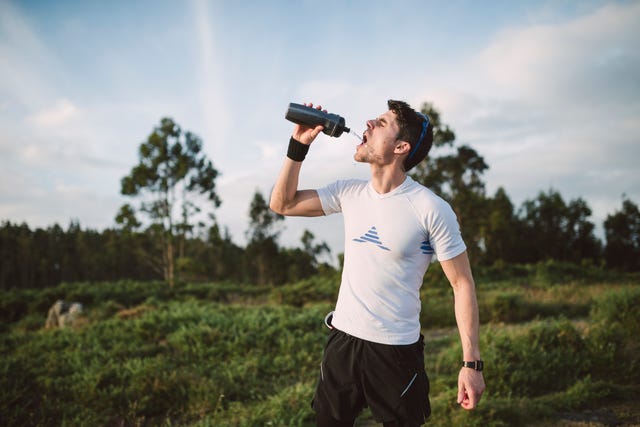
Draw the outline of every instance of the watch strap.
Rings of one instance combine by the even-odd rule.
[[[474,361],[462,361],[462,367],[470,368],[475,370],[478,371],[482,371],[484,367],[484,362],[481,360],[478,360]]]

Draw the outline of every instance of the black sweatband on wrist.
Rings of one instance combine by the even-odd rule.
[[[291,136],[289,143],[287,157],[295,161],[301,162],[305,159],[306,155],[309,150],[310,146],[302,143],[292,137]]]

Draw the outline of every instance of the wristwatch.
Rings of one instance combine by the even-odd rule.
[[[484,362],[481,360],[478,360],[474,361],[462,361],[462,367],[465,367],[473,369],[477,371],[482,371],[484,366]]]

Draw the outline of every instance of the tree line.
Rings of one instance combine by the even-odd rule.
[[[27,224],[2,223],[0,227],[0,288],[49,287],[63,281],[164,280],[172,287],[177,280],[202,281],[227,281],[274,285],[300,280],[319,273],[335,271],[332,266],[319,260],[331,252],[326,243],[317,241],[309,230],[302,232],[300,248],[284,248],[278,242],[284,218],[270,210],[263,194],[256,190],[248,208],[249,227],[246,231],[247,243],[244,248],[233,242],[228,231],[217,222],[214,211],[222,203],[216,191],[215,182],[219,174],[202,149],[202,139],[190,132],[185,132],[172,119],[164,118],[139,147],[138,163],[121,181],[121,193],[133,201],[123,205],[115,216],[116,226],[100,231],[81,228],[79,221],[72,221],[66,230],[57,224],[32,230]],[[595,225],[590,219],[592,212],[586,201],[581,198],[567,201],[554,189],[543,191],[516,209],[503,187],[487,196],[483,174],[489,167],[482,156],[470,146],[457,144],[454,131],[441,121],[440,112],[425,102],[420,110],[429,115],[434,127],[434,147],[428,159],[415,167],[411,176],[450,202],[458,215],[472,263],[476,265],[491,265],[497,263],[534,263],[551,259],[564,262],[594,264],[627,271],[640,271],[640,214],[637,204],[624,197],[621,208],[608,216],[603,224],[605,241],[599,240],[594,233]]]

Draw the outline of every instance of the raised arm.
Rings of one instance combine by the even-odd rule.
[[[479,344],[479,314],[474,281],[466,251],[450,260],[442,261],[441,265],[454,291],[454,305],[455,315],[460,335],[463,353],[463,361],[476,361],[481,359]],[[476,407],[485,388],[483,373],[471,368],[463,367],[460,371],[458,381],[458,402],[464,409],[472,409]]]
[[[298,190],[298,182],[302,161],[294,161],[288,155],[284,162],[271,194],[270,203],[270,208],[275,212],[282,215],[291,216],[320,216],[324,214],[318,195],[316,190]],[[295,141],[293,144],[301,144],[308,146],[313,142],[319,133],[323,130],[323,126],[317,126],[313,128],[306,126],[296,125],[293,132],[292,137]]]

